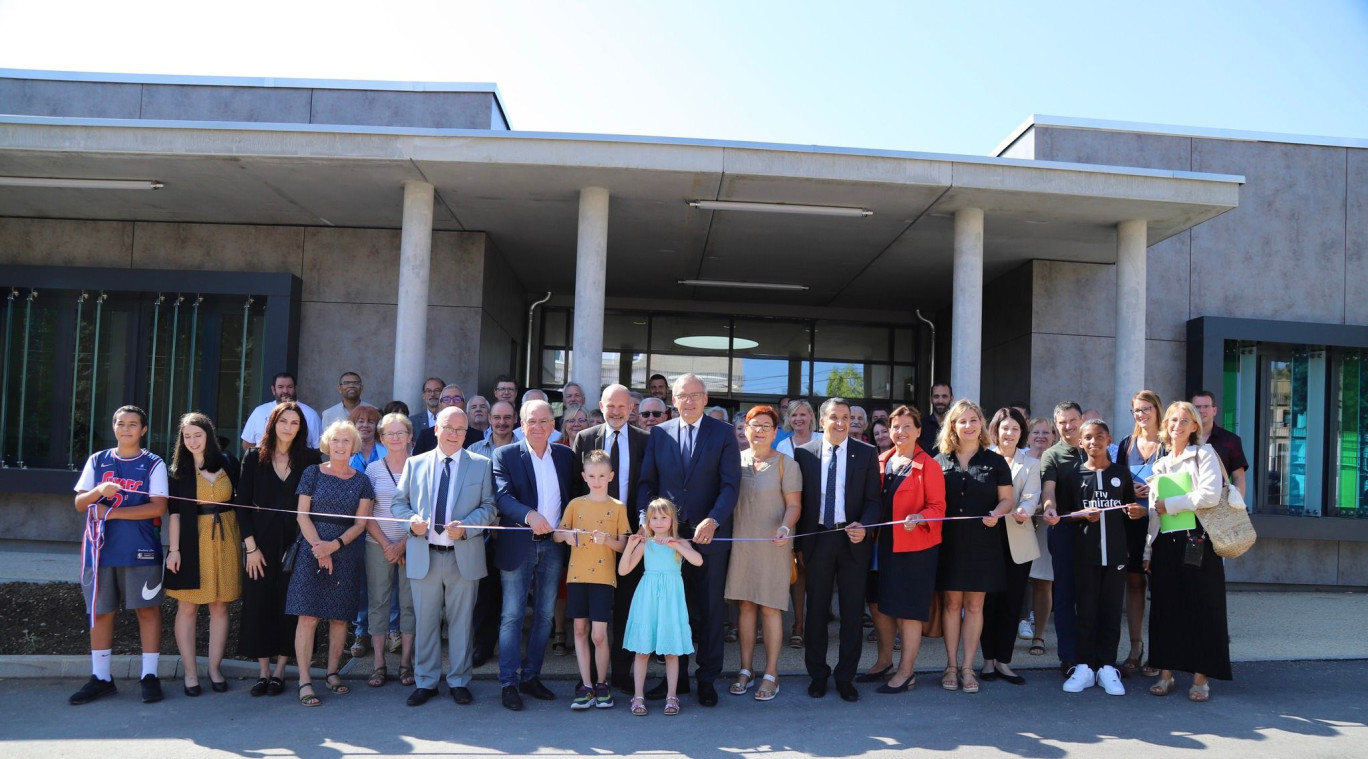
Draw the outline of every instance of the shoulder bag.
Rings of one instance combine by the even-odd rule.
[[[1232,486],[1223,463],[1217,453],[1216,458],[1221,469],[1223,482],[1221,496],[1216,506],[1194,510],[1197,518],[1211,539],[1214,552],[1224,559],[1236,558],[1247,552],[1255,543],[1257,536],[1242,496],[1237,488]]]

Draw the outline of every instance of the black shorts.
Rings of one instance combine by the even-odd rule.
[[[566,617],[573,619],[588,619],[592,622],[610,622],[612,618],[614,589],[611,585],[596,583],[566,583]]]

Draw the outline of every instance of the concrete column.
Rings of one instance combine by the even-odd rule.
[[[405,399],[411,409],[422,409],[421,386],[426,374],[426,337],[430,279],[434,192],[433,184],[419,181],[409,181],[404,184],[404,192],[398,289],[392,398]]]
[[[602,381],[601,360],[603,350],[603,335],[609,210],[610,194],[605,188],[585,187],[581,191],[579,204],[576,269],[574,303],[572,379],[584,389],[586,398],[597,399]]]
[[[980,208],[964,208],[955,213],[952,295],[952,335],[950,380],[956,399],[964,398],[981,404],[981,375],[983,319],[983,236],[984,214]]]
[[[1132,426],[1130,399],[1134,394],[1145,388],[1147,223],[1143,220],[1131,220],[1118,223],[1115,363],[1114,416],[1109,420],[1118,440]]]

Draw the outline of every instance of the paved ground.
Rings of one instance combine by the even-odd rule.
[[[330,696],[320,709],[304,710],[288,695],[253,700],[240,682],[227,695],[209,693],[191,700],[168,688],[168,700],[151,706],[138,703],[135,683],[122,683],[119,695],[77,708],[64,704],[74,682],[35,679],[0,681],[0,755],[33,758],[98,755],[103,759],[156,756],[193,757],[221,755],[338,757],[355,755],[586,756],[638,754],[728,758],[746,756],[882,757],[954,753],[967,757],[1042,757],[1191,756],[1194,748],[1213,758],[1363,756],[1368,740],[1368,679],[1362,662],[1247,663],[1236,667],[1236,682],[1214,684],[1210,704],[1190,704],[1179,692],[1162,700],[1134,688],[1125,698],[1108,697],[1097,688],[1077,695],[1061,693],[1058,678],[1041,678],[1023,687],[991,682],[977,695],[941,691],[928,671],[915,692],[879,697],[866,688],[858,705],[841,702],[832,693],[820,702],[810,699],[796,682],[769,705],[723,694],[720,706],[706,710],[688,699],[679,718],[664,718],[655,703],[648,718],[633,718],[622,703],[610,711],[570,712],[568,683],[553,683],[561,701],[531,702],[522,714],[503,711],[493,682],[476,682],[474,706],[456,707],[444,694],[420,709],[404,706],[404,689],[392,685],[375,691],[360,685],[348,696]]]

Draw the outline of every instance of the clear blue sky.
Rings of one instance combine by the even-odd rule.
[[[0,67],[194,75],[496,82],[516,130],[660,135],[985,155],[1030,113],[1342,137],[1368,136],[1368,0],[1076,2],[689,2],[324,2],[243,0],[229,3],[0,0]]]

